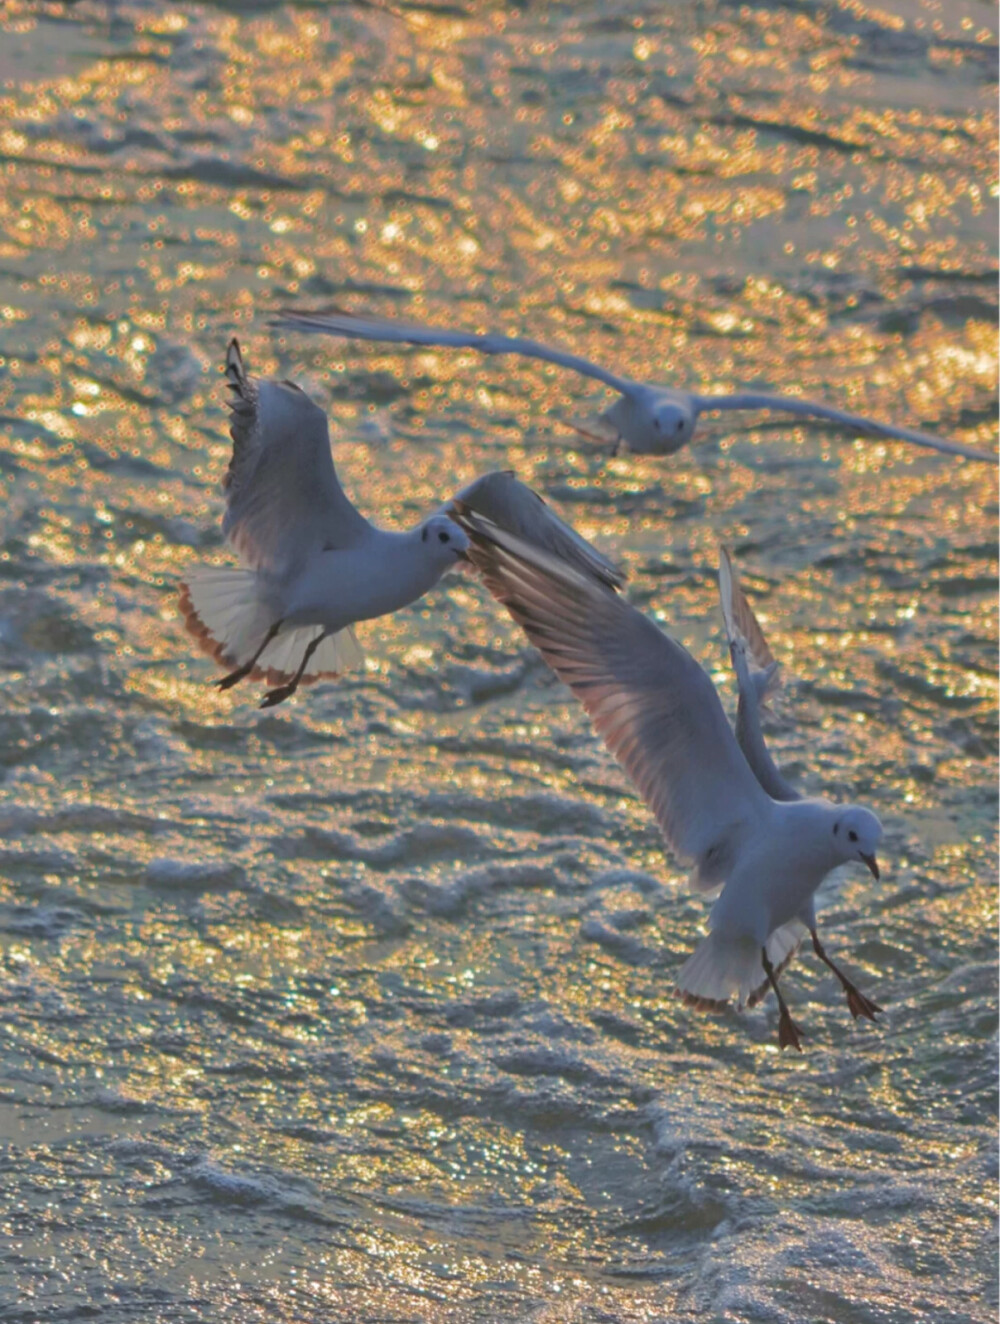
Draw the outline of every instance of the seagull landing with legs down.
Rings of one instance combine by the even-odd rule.
[[[887,441],[903,441],[959,457],[997,465],[998,455],[909,428],[891,425],[798,396],[746,390],[725,394],[704,394],[626,378],[578,355],[523,337],[513,337],[495,333],[477,333],[348,313],[341,310],[311,312],[306,310],[284,309],[271,321],[275,328],[381,342],[472,349],[487,355],[516,354],[561,366],[598,381],[620,395],[599,417],[614,438],[613,454],[625,445],[635,453],[672,454],[693,440],[700,414],[738,410],[764,410],[823,420],[853,434]],[[581,435],[592,436],[585,429],[572,425]]]
[[[760,654],[761,632],[748,640],[750,609],[730,578],[727,624],[735,634],[734,658],[747,683],[740,747],[709,676],[687,651],[620,596],[472,514],[459,518],[470,539],[469,557],[490,589],[589,713],[599,734],[641,793],[675,854],[693,864],[692,883],[698,891],[720,891],[710,914],[710,932],[679,973],[678,991],[688,1004],[701,1009],[719,1008],[734,996],[740,1005],[752,1005],[772,989],[779,1005],[779,1045],[801,1049],[800,1037],[777,981],[807,930],[818,955],[834,972],[845,990],[852,1015],[873,1018],[880,1009],[860,992],[826,955],[818,936],[813,895],[828,873],[841,864],[858,861],[879,877],[876,855],[883,829],[870,809],[799,797],[776,772],[759,734],[759,707],[773,671]]]
[[[610,592],[624,581],[621,572],[551,511],[541,498],[505,470],[481,476],[413,530],[401,534],[378,529],[361,515],[342,490],[333,465],[327,421],[323,411],[291,382],[248,376],[235,338],[227,352],[226,373],[231,393],[233,456],[223,485],[227,502],[222,529],[244,563],[243,567],[207,567],[195,572],[180,586],[180,605],[186,626],[202,648],[230,672],[215,684],[225,690],[247,677],[272,685],[260,706],[271,707],[290,697],[299,686],[335,676],[361,664],[364,655],[352,629],[354,623],[391,613],[422,597],[456,561],[466,561],[467,536],[454,520],[459,511],[474,512],[563,561]]]
[[[260,706],[271,707],[290,697],[300,685],[335,676],[361,663],[364,657],[353,630],[354,623],[388,614],[422,597],[467,550],[467,536],[445,515],[437,512],[413,530],[400,534],[379,529],[364,518],[343,493],[333,465],[326,417],[307,395],[290,382],[250,377],[246,374],[238,343],[233,339],[226,357],[233,453],[224,484],[227,505],[222,529],[244,563],[242,567],[209,567],[192,574],[179,590],[185,625],[203,649],[231,671],[216,684],[226,690],[245,678],[264,679],[271,686]]]

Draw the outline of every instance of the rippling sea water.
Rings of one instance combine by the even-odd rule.
[[[0,1313],[5,1321],[740,1321],[962,1324],[996,1318],[996,471],[899,446],[856,442],[810,425],[728,415],[676,459],[606,458],[569,429],[608,403],[603,388],[540,364],[272,336],[265,316],[282,302],[329,303],[536,334],[638,376],[721,390],[742,382],[790,389],[996,449],[996,12],[977,0],[612,4],[59,4],[9,0],[0,10],[0,654],[5,677],[0,805]],[[771,731],[779,761],[802,788],[869,802],[887,825],[882,882],[846,869],[821,891],[827,945],[888,1010],[879,1025],[853,1024],[834,981],[804,954],[783,981],[808,1045],[802,1057],[777,1052],[775,1007],[705,1019],[677,1004],[670,988],[706,914],[581,712],[475,582],[457,577],[399,616],[364,629],[369,669],[261,714],[258,689],[218,694],[177,617],[176,582],[189,566],[222,558],[219,483],[228,453],[219,364],[234,332],[253,371],[294,376],[330,409],[342,479],[364,510],[407,525],[477,473],[510,464],[631,573],[631,592],[710,668],[732,703],[713,578],[719,541],[728,541],[788,679]]]

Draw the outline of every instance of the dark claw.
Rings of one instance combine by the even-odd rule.
[[[803,1032],[793,1021],[787,1010],[783,1006],[779,1020],[779,1044],[781,1049],[790,1046],[794,1047],[797,1051],[802,1052],[802,1047],[799,1036]]]
[[[289,684],[271,690],[266,693],[265,697],[259,706],[262,709],[273,707],[282,702],[295,692],[296,687]]]
[[[252,657],[220,680],[216,681],[215,685],[221,690],[229,689],[251,673],[268,645],[280,630],[282,621],[278,621],[269,628],[260,646]]]
[[[765,945],[761,950],[761,956],[762,964],[768,980],[774,992],[780,1009],[779,1024],[779,1045],[782,1050],[788,1046],[793,1046],[797,1051],[802,1052],[799,1036],[801,1032],[792,1019],[778,985],[777,974],[769,957]]]
[[[234,686],[248,674],[247,670],[239,669],[220,679],[212,683],[220,690],[226,690]]]
[[[854,1019],[863,1016],[874,1021],[877,1014],[883,1011],[881,1007],[863,994],[852,984],[846,983],[845,988],[848,1005]]]
[[[863,1016],[873,1021],[878,1013],[883,1009],[860,992],[826,954],[815,929],[810,929],[814,949],[822,961],[834,972],[846,995],[849,1008],[854,1019]]]

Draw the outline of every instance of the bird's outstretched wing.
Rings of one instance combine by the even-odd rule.
[[[336,311],[326,312],[282,308],[269,324],[276,329],[318,333],[390,343],[473,349],[487,355],[515,354],[540,360],[564,367],[601,382],[615,390],[625,393],[633,386],[632,382],[584,358],[530,339],[491,333],[476,333]]]
[[[512,471],[498,471],[482,476],[460,491],[443,510],[465,529],[469,512],[485,518],[504,531],[574,567],[578,571],[613,590],[621,587],[625,580],[625,574],[558,516],[537,493],[516,478]]]
[[[767,808],[767,799],[739,748],[710,679],[691,655],[618,594],[475,515],[470,515],[470,559],[495,597],[504,604],[551,667],[584,705],[596,728],[652,810],[669,844],[679,857],[696,862],[702,882],[722,881],[743,837]]]
[[[773,760],[763,735],[761,712],[764,700],[777,682],[777,666],[759,623],[737,581],[727,549],[720,548],[719,591],[731,660],[737,677],[739,693],[736,727],[737,741],[762,788],[775,800],[792,800],[801,798],[798,792],[785,780]]]
[[[477,333],[343,312],[283,309],[270,322],[277,329],[329,334],[340,337],[438,347],[469,348],[488,355],[517,354],[555,364],[597,380],[629,398],[646,388],[655,392],[656,387],[617,375],[582,357],[527,338],[490,333]],[[796,396],[754,392],[744,392],[721,395],[705,395],[677,390],[671,394],[689,403],[696,412],[761,409],[772,410],[829,421],[868,436],[909,442],[947,454],[997,464],[997,455],[978,448],[942,439],[917,430],[892,425]]]
[[[247,566],[277,573],[320,549],[350,546],[372,528],[345,496],[334,469],[326,415],[299,388],[288,382],[252,377],[246,373],[237,340],[233,339],[227,350],[226,375],[230,391],[232,458],[223,483],[227,505],[222,529]]]
[[[946,440],[912,429],[882,423],[864,416],[827,406],[819,402],[788,395],[748,392],[723,395],[692,395],[691,400],[698,412],[760,409],[816,418],[836,423],[863,435],[910,442],[943,453],[994,464],[998,464],[998,455],[978,448]]]

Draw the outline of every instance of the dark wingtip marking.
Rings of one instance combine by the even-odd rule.
[[[245,373],[240,346],[237,337],[232,337],[227,348],[225,368],[226,374],[230,379],[231,384],[237,384],[245,379]]]
[[[695,1010],[706,1012],[717,1012],[722,1011],[730,1007],[731,1003],[729,999],[718,1000],[695,995],[676,986],[673,993],[687,1006]]]

